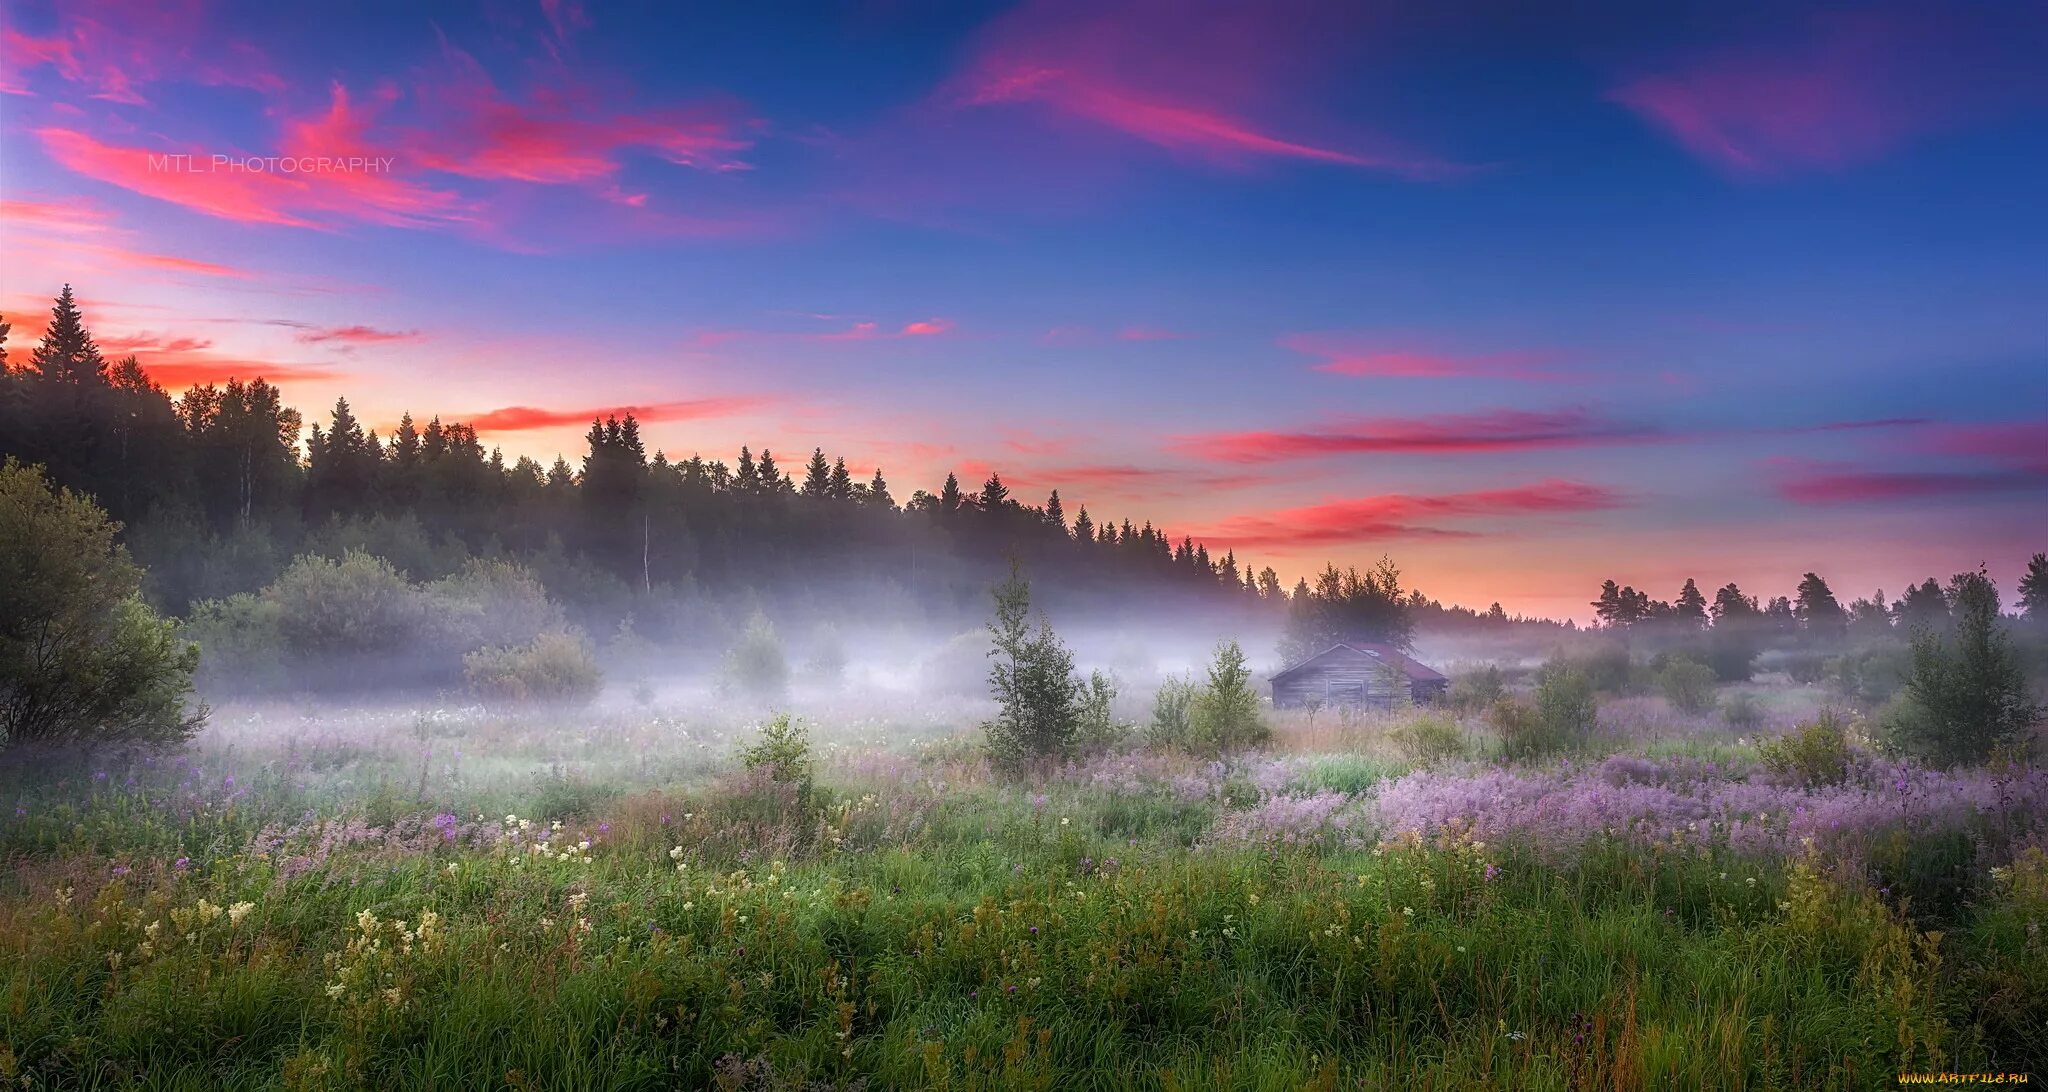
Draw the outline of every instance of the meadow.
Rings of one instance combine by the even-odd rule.
[[[585,711],[229,705],[181,751],[37,754],[0,775],[0,1080],[21,1088],[1408,1089],[1875,1088],[1920,1071],[2048,1072],[2048,773],[2015,764],[1937,771],[1854,747],[1837,777],[1815,782],[1764,761],[1760,744],[1820,715],[1819,691],[1777,678],[1754,686],[1760,718],[1678,713],[1656,696],[1606,701],[1593,739],[1567,756],[1505,763],[1478,717],[1458,721],[1455,748],[1418,747],[1413,715],[1274,714],[1270,744],[1217,759],[1128,743],[1022,777],[994,774],[974,743],[979,704],[883,696],[802,707],[812,762],[801,778],[739,760],[763,717],[706,701]]]

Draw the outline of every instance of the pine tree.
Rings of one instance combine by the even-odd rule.
[[[1064,535],[1067,531],[1067,525],[1058,489],[1053,489],[1050,494],[1044,510],[1044,518],[1049,525],[1055,527]]]
[[[1930,576],[1921,585],[1909,585],[1904,597],[1893,607],[1900,625],[1909,632],[1934,631],[1945,629],[1950,620],[1949,605],[1939,584]]]
[[[1959,573],[1952,582],[1953,636],[1927,626],[1916,630],[1913,640],[1913,667],[1905,690],[1911,704],[1894,714],[1886,726],[1895,743],[1910,752],[1941,766],[1983,761],[1997,749],[2023,740],[2041,711],[2031,700],[2025,672],[2003,630],[1998,593],[1987,573]]]
[[[827,494],[830,499],[841,501],[847,501],[853,498],[855,489],[843,458],[835,458],[827,487]]]
[[[948,514],[958,511],[963,505],[964,501],[957,477],[954,473],[949,472],[938,497],[938,507],[941,512]]]
[[[892,509],[896,506],[880,468],[878,466],[862,498],[867,505],[885,509]]]
[[[1709,609],[1716,626],[1742,622],[1756,618],[1760,614],[1755,598],[1744,596],[1737,585],[1732,582],[1719,589]]]
[[[760,491],[768,496],[793,492],[794,486],[778,468],[770,450],[764,447],[757,462],[757,470]]]
[[[32,354],[29,367],[33,375],[44,384],[80,390],[103,388],[108,385],[107,367],[97,345],[85,327],[70,285],[66,283],[53,305],[51,318],[41,342]]]
[[[1095,526],[1084,505],[1078,513],[1074,523],[1072,532],[1074,540],[1078,543],[1085,545],[1094,545],[1096,535]]]
[[[743,445],[738,456],[737,467],[734,477],[734,488],[737,493],[750,495],[760,493],[760,478],[753,458],[748,448]]]
[[[995,612],[989,627],[993,642],[989,687],[1000,709],[996,718],[983,726],[992,756],[998,765],[1015,770],[1033,763],[1062,760],[1073,749],[1081,718],[1081,685],[1073,676],[1073,657],[1041,615],[1036,633],[1032,634],[1029,586],[1013,561],[1010,577],[993,589]]]
[[[831,466],[822,452],[822,448],[814,448],[814,452],[807,465],[805,478],[801,490],[802,495],[809,499],[818,500],[828,499],[831,491]]]
[[[989,477],[983,485],[978,501],[980,508],[986,512],[994,513],[1002,511],[1011,504],[1007,487],[1003,484],[998,473],[992,471]]]
[[[1797,588],[1794,614],[1809,635],[1824,641],[1839,641],[1846,633],[1847,615],[1824,580],[1814,572],[1806,572]]]
[[[2018,600],[2023,615],[2028,621],[2037,625],[2048,625],[2048,553],[2036,553],[2031,558],[2024,574],[2018,584]]]
[[[1687,578],[1676,601],[1674,614],[1683,623],[1694,628],[1703,628],[1708,622],[1707,602],[1693,578]]]

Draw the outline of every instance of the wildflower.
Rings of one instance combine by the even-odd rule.
[[[1062,816],[1060,820],[1060,826],[1068,826],[1070,822],[1070,817]]]
[[[254,909],[254,903],[245,901],[232,904],[227,910],[229,921],[231,926],[239,925],[242,920]]]
[[[174,861],[174,868],[178,871],[185,871],[189,869],[190,865],[190,858],[181,856]]]
[[[1402,915],[1405,917],[1413,917],[1414,912],[1412,907],[1404,906],[1402,909]]]
[[[457,873],[459,867],[457,862],[450,861],[447,865],[445,870],[448,874],[453,875]]]

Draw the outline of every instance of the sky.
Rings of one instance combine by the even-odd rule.
[[[1057,486],[1068,511],[1153,523],[1294,576],[1393,555],[1413,585],[1442,600],[1582,620],[1602,578],[1671,598],[1685,578],[1777,596],[1817,569],[1845,599],[1986,564],[2008,594],[2028,554],[2048,548],[2048,71],[2048,4],[1117,3],[584,4],[569,0],[304,5],[14,0],[0,13],[0,308],[24,357],[60,284],[72,283],[105,350],[134,354],[166,388],[264,375],[312,419],[340,396],[387,436],[402,412],[468,421],[509,456],[578,458],[590,416],[631,409],[671,459],[769,447],[791,468],[818,445],[864,475],[881,466],[899,500],[955,471],[971,489],[992,470],[1032,502]]]

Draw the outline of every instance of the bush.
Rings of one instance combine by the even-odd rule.
[[[778,784],[792,786],[800,806],[808,807],[813,797],[815,765],[806,728],[788,713],[775,716],[761,727],[755,742],[743,749],[740,756],[744,768],[758,773]]]
[[[1106,750],[1120,745],[1129,733],[1130,725],[1115,720],[1113,707],[1118,691],[1113,678],[1100,671],[1093,671],[1079,694],[1079,726],[1076,738],[1081,747],[1091,750]]]
[[[301,659],[323,663],[361,655],[402,653],[415,643],[428,613],[428,604],[404,576],[383,559],[352,549],[338,561],[310,554],[300,556],[261,594],[276,607],[279,632],[289,651]]]
[[[1552,665],[1541,672],[1533,705],[1504,698],[1489,711],[1489,720],[1500,736],[1505,756],[1514,761],[1540,759],[1582,747],[1596,723],[1597,706],[1591,681],[1575,667]]]
[[[1432,767],[1467,757],[1469,745],[1457,723],[1449,717],[1432,713],[1420,713],[1406,719],[1388,733],[1388,738],[1411,763],[1423,767]]]
[[[1940,766],[1983,761],[1996,750],[2017,745],[2041,712],[2030,698],[2025,674],[2003,630],[1996,587],[1983,573],[1958,574],[1953,583],[1953,633],[1947,636],[1926,629],[1914,635],[1911,674],[1905,689],[1911,707],[1898,709],[1887,726],[1889,742],[1898,749]]]
[[[1827,658],[1816,652],[1793,652],[1784,656],[1780,662],[1781,667],[1792,681],[1804,685],[1811,684],[1820,680],[1824,674]]]
[[[139,597],[142,574],[114,539],[120,527],[88,499],[65,489],[52,489],[39,469],[8,461],[0,467],[0,745],[81,740],[168,743],[186,739],[204,720],[204,707],[188,712],[186,702],[200,654],[197,646],[178,638],[174,624],[158,617]]]
[[[1713,670],[1722,683],[1747,682],[1753,677],[1759,650],[1755,638],[1739,624],[1718,624],[1709,637],[1699,658]]]
[[[1013,565],[1011,576],[993,589],[995,616],[989,627],[993,642],[988,686],[999,707],[997,718],[983,724],[991,755],[997,765],[1014,769],[1036,762],[1063,759],[1072,752],[1080,729],[1080,686],[1073,677],[1073,656],[1041,616],[1035,635],[1030,628],[1029,586]]]
[[[579,633],[557,629],[540,635],[527,644],[509,647],[489,647],[466,654],[463,658],[465,681],[478,696],[509,701],[553,704],[589,702],[602,690],[602,675],[588,640]]]
[[[1745,732],[1752,731],[1761,726],[1764,716],[1763,709],[1753,694],[1743,691],[1728,696],[1721,704],[1721,710],[1724,721],[1732,727]]]
[[[1245,655],[1236,641],[1220,643],[1208,675],[1208,686],[1194,701],[1190,715],[1193,739],[1198,749],[1209,754],[1227,754],[1262,744],[1270,738],[1270,729],[1260,716],[1258,695],[1250,684],[1251,673],[1246,666]]]
[[[1823,673],[1830,685],[1843,695],[1867,706],[1878,706],[1889,700],[1904,687],[1912,666],[1910,647],[1898,642],[1885,642],[1828,659],[1824,665]]]
[[[1487,665],[1479,669],[1460,672],[1452,681],[1446,693],[1445,702],[1452,710],[1462,713],[1477,713],[1489,708],[1502,698],[1506,693],[1504,676],[1500,668],[1494,665]]]
[[[1168,677],[1162,681],[1155,695],[1152,718],[1145,730],[1146,742],[1153,747],[1191,749],[1193,738],[1192,708],[1201,691],[1192,680],[1178,677]]]
[[[289,683],[286,652],[282,641],[279,606],[259,595],[247,592],[194,604],[182,628],[183,635],[197,644],[202,653],[196,679],[202,687],[245,692],[267,692],[284,688]]]
[[[1698,715],[1712,710],[1715,704],[1714,691],[1717,679],[1713,670],[1706,665],[1684,658],[1672,658],[1655,672],[1656,686],[1674,707],[1685,713]]]
[[[752,697],[766,699],[779,698],[787,692],[790,670],[780,642],[772,625],[758,609],[750,618],[739,639],[728,652],[724,661],[722,683],[728,690]]]
[[[1626,646],[1610,641],[1602,641],[1589,651],[1576,656],[1556,658],[1546,667],[1556,669],[1568,668],[1581,674],[1594,691],[1625,695],[1639,694],[1648,688],[1648,673],[1633,662]]]
[[[1839,784],[1846,780],[1852,755],[1847,724],[1831,710],[1824,710],[1815,720],[1796,727],[1785,736],[1759,743],[1760,760],[1772,772],[1807,787]]]

